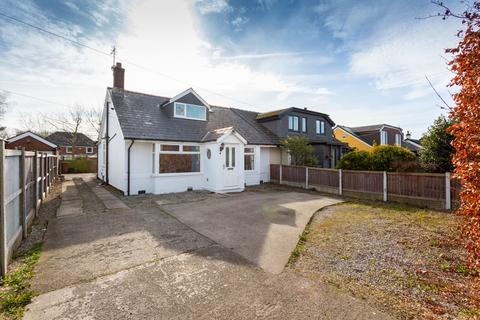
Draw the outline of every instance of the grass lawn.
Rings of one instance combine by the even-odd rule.
[[[317,281],[330,283],[341,290],[363,299],[383,311],[401,319],[473,319],[480,318],[480,284],[478,280],[478,273],[468,269],[465,262],[465,255],[459,229],[461,218],[452,214],[388,204],[358,203],[346,203],[327,208],[317,213],[301,238],[290,262],[291,269]]]

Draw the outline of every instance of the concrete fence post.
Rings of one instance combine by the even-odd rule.
[[[0,272],[3,277],[7,272],[7,265],[8,261],[7,252],[6,229],[6,218],[5,195],[5,141],[0,139]]]
[[[19,165],[19,178],[21,190],[19,207],[20,221],[22,229],[22,236],[24,240],[27,236],[27,226],[26,215],[27,217],[26,208],[26,191],[25,160],[25,150],[26,149],[22,148]]]
[[[33,164],[34,178],[34,198],[35,204],[34,202],[35,214],[35,218],[38,214],[38,212],[39,206],[38,208],[39,192],[39,186],[38,179],[39,175],[38,168],[38,151],[35,151]]]
[[[45,164],[44,153],[41,153],[40,156],[40,187],[41,185],[40,194],[40,198],[42,205],[44,201],[45,189]]]
[[[445,209],[447,210],[451,210],[451,184],[450,186],[451,180],[451,174],[450,172],[446,172],[445,175]]]
[[[339,169],[339,189],[338,191],[339,195],[343,195],[343,173],[342,169]]]
[[[308,189],[309,187],[309,180],[308,182],[309,178],[308,180],[309,168],[307,167],[305,167],[305,188]]]
[[[387,181],[387,173],[385,170],[383,173],[383,201],[386,202],[387,202],[388,198],[388,194]]]
[[[282,184],[282,166],[280,163],[279,168],[279,184]]]

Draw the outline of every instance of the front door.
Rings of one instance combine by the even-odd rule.
[[[238,145],[225,144],[223,166],[224,178],[224,187],[231,188],[238,187],[238,181],[239,177],[237,163]]]

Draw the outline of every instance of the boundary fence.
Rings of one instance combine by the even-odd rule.
[[[444,174],[432,173],[403,173],[380,171],[361,171],[294,166],[272,164],[270,168],[270,177],[272,182],[317,190],[323,192],[375,200],[399,202],[438,209],[450,210],[458,201],[460,189],[459,181],[452,179],[450,172]]]
[[[11,150],[5,149],[5,142],[1,140],[0,151],[0,271],[2,276],[6,274],[8,265],[12,257],[14,251],[19,245],[22,239],[26,239],[28,228],[31,224],[38,213],[39,207],[43,202],[48,194],[51,186],[58,178],[58,159],[56,155],[50,153],[40,152],[32,152],[21,150]]]

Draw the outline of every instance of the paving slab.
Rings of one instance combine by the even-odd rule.
[[[113,210],[107,213],[78,216],[50,221],[45,237],[42,255],[36,269],[37,276],[33,279],[32,284],[33,289],[38,292],[44,292],[56,289],[135,266],[158,259],[207,246],[213,243],[174,219],[160,212],[155,208],[138,210]]]
[[[24,320],[57,319],[358,319],[389,319],[389,317],[365,305],[363,301],[354,299],[326,286],[320,286],[305,278],[299,277],[287,272],[277,276],[263,272],[235,253],[219,246],[212,246],[182,254],[99,278],[93,281],[43,294],[33,299],[33,303],[28,306],[24,316]]]
[[[86,182],[88,186],[89,186],[91,190],[103,203],[107,209],[126,209],[129,207],[124,203],[117,197],[107,190],[102,186],[98,185],[95,180],[87,180]]]
[[[227,248],[231,249],[266,271],[273,273],[278,273],[282,272],[306,225],[315,212],[326,206],[342,202],[342,200],[315,194],[293,192],[271,191],[269,192],[245,192],[221,198],[213,198],[191,203],[159,204],[161,208],[195,230]]]
[[[57,217],[62,217],[80,215],[84,214],[83,209],[83,203],[82,199],[79,195],[78,189],[73,181],[69,180],[62,183],[62,200],[60,205],[57,211]]]

